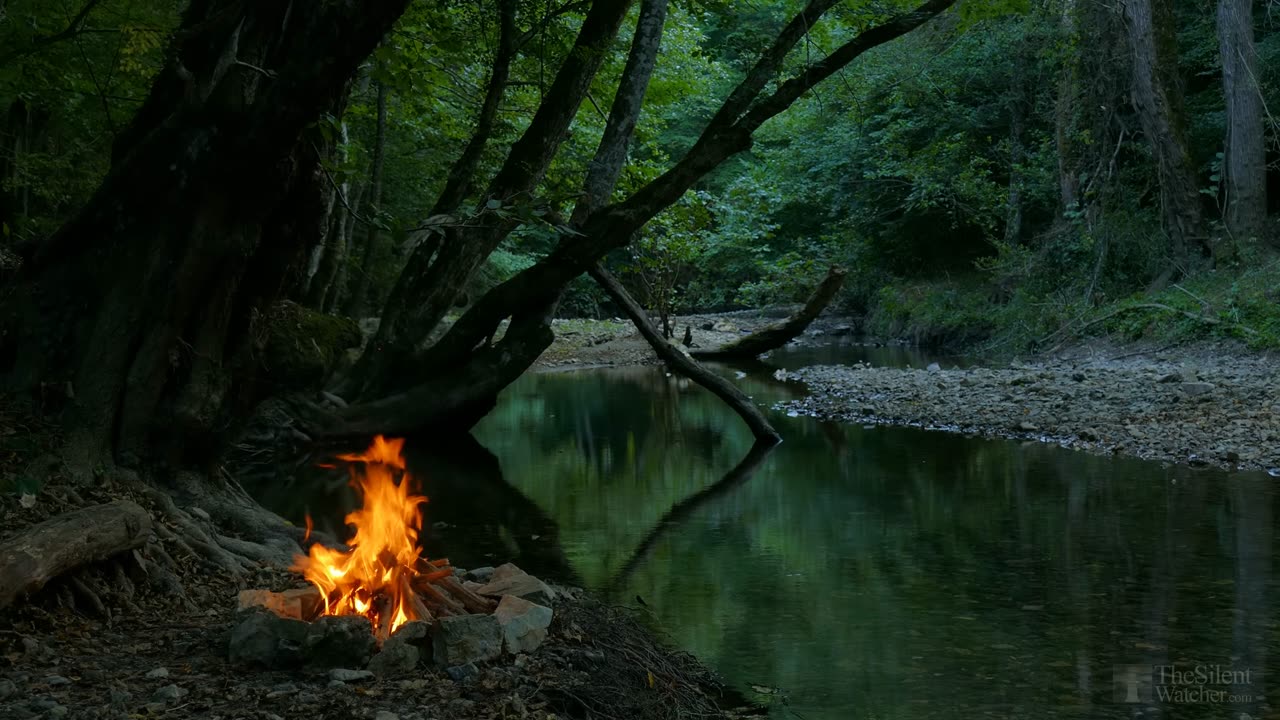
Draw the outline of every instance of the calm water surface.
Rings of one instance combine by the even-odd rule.
[[[653,367],[530,375],[509,388],[471,441],[411,454],[409,463],[430,494],[428,550],[465,566],[513,560],[528,570],[578,581],[630,606],[639,596],[674,643],[696,654],[750,696],[753,686],[776,691],[754,698],[771,704],[777,716],[808,720],[958,718],[1205,718],[1278,717],[1263,702],[1269,669],[1280,669],[1280,583],[1277,572],[1277,481],[1264,475],[1170,468],[1142,461],[1098,457],[1033,443],[985,440],[909,429],[835,424],[771,413],[786,442],[761,458],[751,455],[751,437],[733,413],[700,388]],[[772,380],[773,368],[864,359],[876,365],[923,365],[932,360],[904,349],[847,347],[784,351],[745,372],[721,368],[763,406],[804,394],[800,385]],[[267,502],[296,517],[306,508],[334,529],[352,500],[338,475],[304,493],[285,487]],[[1153,690],[1148,668],[1166,664],[1180,670],[1250,671],[1212,678],[1229,684],[1203,685],[1190,675]],[[1182,689],[1179,700],[1149,701],[1150,694]]]

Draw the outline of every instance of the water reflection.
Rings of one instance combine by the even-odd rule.
[[[718,485],[749,453],[752,438],[738,420],[706,392],[653,368],[528,376],[511,388],[476,434],[498,457],[507,480],[556,524],[568,563],[588,586],[611,590],[619,601],[641,595],[673,637],[737,684],[781,687],[804,718],[1135,717],[1238,717],[1243,710],[1262,717],[1263,669],[1277,657],[1275,481],[1264,476],[1169,468],[1139,461],[1096,457],[1032,443],[980,440],[908,429],[827,424],[804,418],[775,418],[787,441],[759,462]],[[1251,679],[1231,689],[1256,701],[1232,704],[1117,703],[1114,667],[1163,665],[1251,669]],[[736,381],[763,405],[796,395],[801,389],[754,372]],[[1138,676],[1140,700],[1151,690]]]

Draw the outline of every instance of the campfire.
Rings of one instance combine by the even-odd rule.
[[[248,611],[229,639],[229,657],[234,661],[273,667],[303,664],[347,668],[369,666],[367,672],[380,675],[410,672],[424,654],[440,667],[454,667],[534,650],[546,637],[556,593],[551,587],[512,564],[462,571],[443,558],[432,560],[422,555],[419,543],[426,498],[407,469],[402,453],[404,440],[377,437],[364,453],[337,456],[350,464],[351,482],[362,504],[344,518],[353,531],[345,547],[333,548],[314,543],[306,556],[296,555],[292,569],[311,586],[287,591],[243,590],[238,598],[241,610]]]
[[[351,464],[351,482],[363,504],[344,519],[355,530],[346,550],[328,548],[317,543],[311,546],[308,556],[297,556],[294,568],[319,590],[322,605],[320,615],[360,615],[369,619],[378,637],[383,640],[409,620],[430,621],[439,616],[492,611],[495,603],[460,585],[447,559],[429,560],[421,555],[418,543],[423,518],[421,506],[429,501],[426,496],[415,494],[415,480],[407,471],[402,453],[404,440],[378,436],[364,453],[337,456]]]

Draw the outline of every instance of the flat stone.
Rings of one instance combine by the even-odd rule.
[[[502,629],[504,651],[513,654],[532,652],[544,641],[553,617],[553,611],[549,608],[512,595],[503,597],[493,615]]]
[[[318,615],[322,607],[322,598],[317,588],[307,587],[278,593],[265,590],[245,590],[240,592],[238,598],[238,606],[241,611],[257,607],[263,608],[283,618],[299,620],[311,620]]]
[[[1180,387],[1183,392],[1189,396],[1197,396],[1206,394],[1212,391],[1215,387],[1213,384],[1205,382],[1183,382]]]
[[[398,715],[389,711],[381,710],[376,712],[374,720],[400,720]]]
[[[248,614],[230,633],[228,645],[228,658],[232,663],[254,665],[270,669],[296,666],[302,663],[305,642],[309,631],[308,625],[300,621],[283,618],[263,609],[256,609]]]
[[[328,676],[331,681],[336,681],[344,683],[367,680],[375,678],[374,673],[367,670],[359,670],[343,668],[334,668],[329,671]]]
[[[483,566],[485,567],[476,568],[466,571],[463,576],[463,579],[480,583],[485,583],[490,581],[496,571],[494,567],[490,566]]]
[[[550,606],[557,595],[550,587],[537,578],[529,575],[512,564],[508,563],[497,568],[491,580],[476,591],[480,594],[499,598],[505,595],[512,595],[545,606]]]
[[[362,616],[323,616],[309,626],[305,641],[306,663],[318,667],[363,667],[376,652],[377,644],[370,621]]]
[[[71,680],[65,677],[57,675],[46,676],[45,683],[50,686],[62,686],[71,684]]]
[[[432,629],[432,642],[433,660],[438,666],[447,667],[497,658],[502,652],[502,632],[498,622],[493,615],[462,615],[443,618],[436,622]]]
[[[455,682],[460,683],[479,673],[477,666],[473,663],[468,663],[463,665],[453,666],[446,668],[446,674]]]
[[[163,679],[169,677],[169,672],[166,667],[158,667],[149,671],[144,675],[148,679]]]

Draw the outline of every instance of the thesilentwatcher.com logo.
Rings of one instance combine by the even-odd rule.
[[[1218,704],[1250,703],[1255,699],[1249,689],[1254,681],[1254,670],[1218,665],[1207,664],[1190,666],[1164,665],[1116,665],[1113,670],[1114,700],[1123,703]]]

